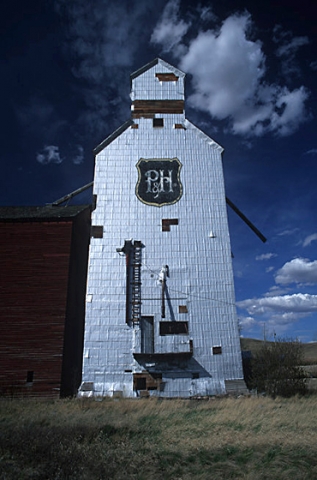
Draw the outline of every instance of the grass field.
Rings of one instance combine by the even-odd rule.
[[[0,480],[51,479],[87,480],[104,479],[171,479],[175,480],[186,479],[317,479],[317,395],[302,398],[280,399],[258,398],[254,397],[211,399],[207,401],[142,399],[138,400],[117,399],[98,401],[91,399],[50,401],[22,400],[0,400]]]

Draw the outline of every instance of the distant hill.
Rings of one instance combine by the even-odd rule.
[[[312,343],[303,343],[304,357],[304,364],[307,365],[317,364],[317,341]],[[256,354],[264,343],[264,340],[261,340],[249,338],[240,338],[241,348],[244,351],[251,351],[252,354]],[[266,342],[269,343],[274,343],[272,342]]]

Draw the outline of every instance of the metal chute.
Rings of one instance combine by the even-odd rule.
[[[267,240],[266,237],[261,233],[249,219],[245,216],[231,200],[227,197],[226,198],[226,202],[230,207],[249,227],[261,240],[264,244]]]

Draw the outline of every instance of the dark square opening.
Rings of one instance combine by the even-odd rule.
[[[184,313],[188,313],[188,309],[186,305],[179,305],[179,312],[180,314]]]
[[[188,322],[186,321],[171,321],[173,322],[163,321],[165,322],[160,322],[160,334],[161,336],[165,335],[184,334],[188,334]]]
[[[91,226],[91,236],[95,238],[103,238],[103,226]]]
[[[213,350],[213,355],[223,354],[222,353],[222,347],[220,346],[214,346],[212,350]]]
[[[153,121],[153,127],[155,128],[160,127],[164,127],[164,123],[163,118],[154,118]]]
[[[173,225],[178,225],[178,219],[162,219],[162,231],[170,231],[170,226]]]
[[[138,390],[146,390],[146,378],[144,377],[136,377],[135,380],[135,389]]]

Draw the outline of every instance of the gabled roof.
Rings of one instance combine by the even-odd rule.
[[[184,78],[186,74],[163,60],[159,58],[157,58],[142,67],[134,72],[130,75],[131,80],[132,80],[136,78],[154,66],[158,64],[162,65],[178,76]]]
[[[136,71],[131,74],[131,81],[152,68],[156,65],[160,64],[171,71],[176,75],[183,78],[185,77],[185,73],[171,65],[159,58],[156,58]],[[92,152],[96,155],[102,151],[102,150],[123,133],[134,123],[134,122],[131,118],[122,125],[110,135],[103,140]],[[212,139],[193,124],[189,121],[186,118],[184,124],[185,128],[189,128],[195,131],[196,135],[221,153],[222,153],[224,149]]]
[[[201,130],[187,119],[185,119],[184,124],[185,128],[190,129],[191,129],[195,132],[198,137],[207,143],[211,146],[215,148],[221,153],[224,151],[224,148],[216,142],[210,137]]]

